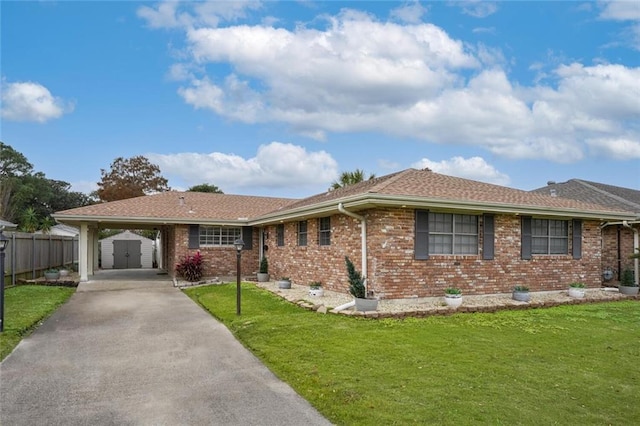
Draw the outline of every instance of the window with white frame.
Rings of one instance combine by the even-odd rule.
[[[307,236],[308,222],[305,220],[298,222],[297,230],[298,242],[298,246],[306,246],[307,244]]]
[[[428,229],[429,237],[429,254],[478,254],[478,217],[474,215],[470,215],[443,213],[436,213],[430,212]]]
[[[233,246],[235,240],[242,237],[242,228],[238,227],[207,226],[206,226],[199,226],[199,242],[200,246]]]
[[[324,217],[318,219],[318,244],[322,246],[327,246],[331,244],[331,224],[330,217]]]
[[[531,254],[568,254],[568,230],[569,228],[567,220],[536,219],[532,219],[531,224]]]

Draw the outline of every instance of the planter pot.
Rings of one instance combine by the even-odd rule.
[[[512,295],[513,300],[524,302],[529,302],[531,297],[529,292],[528,291],[522,292],[524,291],[514,291],[513,290]]]
[[[624,286],[620,285],[619,287],[619,291],[621,294],[630,295],[638,295],[639,293],[640,287],[632,286]]]
[[[281,280],[280,280],[276,283],[278,284],[278,288],[283,289],[290,289],[291,287],[291,281]]]
[[[444,299],[447,306],[454,308],[454,309],[459,307],[462,303],[463,299],[462,300],[462,295],[445,295]]]
[[[372,311],[376,311],[377,309],[378,303],[378,299],[356,298],[355,299],[355,307],[357,311],[363,311],[361,312]]]
[[[58,272],[46,272],[45,271],[44,276],[47,281],[54,281],[59,279],[60,277],[60,273]]]
[[[260,282],[268,282],[270,277],[268,273],[257,273],[257,281]]]
[[[321,288],[313,288],[309,290],[309,295],[315,297],[320,297],[324,296],[324,290]]]
[[[583,288],[575,288],[571,287],[570,289],[569,287],[569,296],[575,298],[583,298],[585,294],[585,289]]]
[[[60,277],[67,277],[69,275],[69,271],[64,269],[60,270],[59,273]]]

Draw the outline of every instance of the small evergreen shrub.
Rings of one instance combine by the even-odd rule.
[[[622,273],[620,281],[621,286],[627,286],[631,287],[635,286],[634,279],[634,272],[630,269],[625,269]]]
[[[203,272],[203,259],[201,254],[198,252],[193,255],[185,255],[181,262],[176,265],[176,272],[182,277],[186,280],[190,282],[194,282],[198,281],[202,278]]]
[[[268,261],[266,257],[266,256],[261,259],[261,260],[259,268],[259,273],[264,273],[264,274],[268,273]]]
[[[356,270],[353,264],[347,256],[345,256],[345,261],[347,269],[349,284],[349,291],[352,296],[356,298],[366,298],[366,289],[364,283],[364,278],[359,271]]]

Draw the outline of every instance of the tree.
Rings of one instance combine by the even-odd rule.
[[[196,185],[191,187],[186,191],[191,192],[215,193],[223,194],[224,192],[219,188],[216,185],[204,183],[202,184]]]
[[[365,181],[365,172],[359,168],[354,171],[350,172],[342,172],[339,179],[336,181],[334,181],[329,189],[333,190],[341,188],[358,183]],[[374,179],[376,174],[369,174],[368,180]]]
[[[111,165],[111,171],[107,171],[101,168],[102,181],[98,182],[98,188],[95,192],[96,196],[102,201],[112,201],[131,198],[170,190],[167,179],[161,176],[159,167],[151,163],[145,156],[138,156],[127,159],[120,157],[116,158]]]
[[[10,146],[0,140],[0,218],[11,221],[15,220],[15,210],[11,204],[11,199],[19,183],[19,179],[24,176],[28,175],[32,173],[33,167],[28,161],[24,155],[16,151]]]

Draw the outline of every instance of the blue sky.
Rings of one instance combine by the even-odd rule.
[[[379,176],[411,167],[529,190],[572,177],[640,189],[640,2],[375,2],[304,1],[264,2],[4,1],[0,2],[2,99],[0,139],[20,152],[47,177],[71,183],[74,190],[90,193],[115,158],[143,155],[159,166],[172,188],[182,190],[200,183],[216,184],[226,193],[295,197],[324,192],[341,171],[361,169]]]

